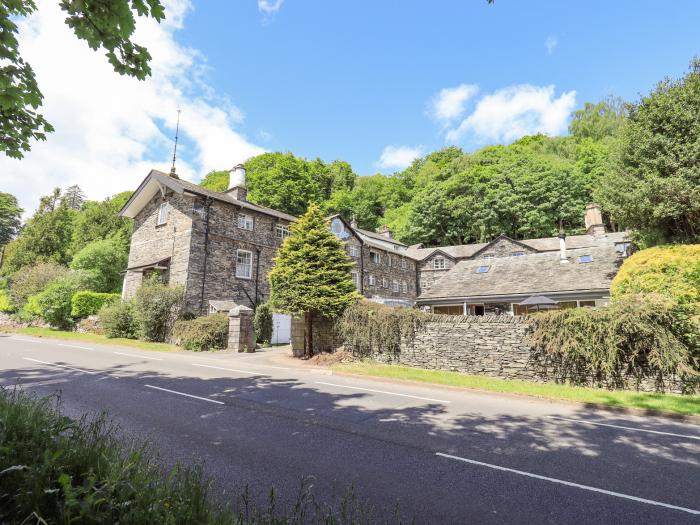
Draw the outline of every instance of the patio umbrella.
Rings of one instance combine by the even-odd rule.
[[[539,295],[534,295],[517,304],[520,306],[534,306],[538,312],[540,307],[549,308],[554,308],[558,306],[557,302],[545,296]]]

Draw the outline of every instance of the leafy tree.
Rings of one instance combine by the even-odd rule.
[[[212,191],[223,192],[228,189],[230,178],[230,173],[226,170],[211,170],[202,180],[199,184],[203,187]]]
[[[311,204],[307,212],[291,225],[291,235],[284,242],[278,252],[273,269],[269,272],[269,278],[271,291],[270,302],[276,310],[296,316],[304,314],[305,320],[305,349],[307,357],[313,355],[313,337],[312,332],[313,320],[316,315],[328,318],[332,318],[340,314],[344,308],[359,298],[348,271],[355,265],[346,254],[342,242],[331,233],[329,225],[320,208],[315,204]]]
[[[126,252],[120,244],[110,239],[106,239],[92,242],[76,253],[70,265],[71,269],[87,271],[91,278],[91,289],[97,292],[111,293],[120,291],[122,282],[122,272],[126,269],[128,257]]]
[[[54,129],[37,110],[41,106],[43,97],[32,68],[21,56],[17,36],[18,28],[16,22],[17,18],[31,15],[37,8],[34,0],[10,0],[0,2],[0,26],[3,30],[0,40],[0,56],[3,60],[0,70],[0,77],[3,81],[0,85],[0,150],[10,157],[22,158],[25,152],[30,150],[30,140],[46,140],[46,134]],[[158,21],[164,19],[164,9],[159,0],[117,0],[86,2],[82,0],[60,0],[60,6],[66,13],[66,23],[79,39],[84,39],[92,50],[104,49],[109,62],[116,72],[144,80],[151,72],[149,65],[150,55],[145,48],[130,41],[135,28],[135,15],[151,17]]]
[[[112,240],[121,246],[124,251],[128,252],[133,225],[133,221],[128,218],[121,217],[117,214],[133,193],[126,191],[99,202],[93,201],[86,201],[76,216],[71,241],[71,249],[73,253],[77,252],[93,241],[108,239]]]
[[[72,308],[71,299],[73,295],[84,287],[83,276],[77,273],[70,273],[65,276],[51,282],[44,290],[28,299],[28,303],[31,307],[32,313],[38,314],[40,317],[54,327],[62,329],[67,329],[73,326],[75,322],[71,314]]]
[[[604,180],[596,199],[624,226],[637,230],[644,243],[651,244],[670,241],[683,242],[694,242],[700,239],[700,122],[697,117],[700,112],[700,58],[691,62],[689,73],[677,80],[665,79],[648,95],[629,107],[629,119],[621,130],[619,158],[615,170]]]
[[[569,132],[578,139],[591,139],[599,141],[616,135],[625,121],[627,112],[626,107],[622,99],[615,97],[609,97],[596,103],[587,102],[582,109],[575,111],[569,126]]]
[[[19,207],[16,197],[8,193],[0,192],[0,247],[5,245],[16,236],[19,231],[21,223],[21,215],[24,210]]]
[[[44,290],[50,283],[65,276],[69,270],[65,267],[51,262],[45,262],[24,268],[22,272],[17,273],[11,278],[9,289],[9,296],[14,306],[18,309],[22,308],[30,296],[37,294]]]
[[[77,185],[73,185],[65,189],[62,197],[62,201],[66,202],[66,205],[70,208],[76,210],[80,210],[85,201],[85,195],[81,188]]]

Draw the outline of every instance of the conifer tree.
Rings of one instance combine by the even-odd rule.
[[[355,264],[346,254],[342,243],[330,230],[329,224],[318,205],[311,204],[307,212],[291,225],[291,234],[282,245],[275,260],[275,264],[269,275],[271,291],[270,301],[276,310],[295,316],[304,315],[305,323],[305,354],[309,357],[313,355],[312,323],[315,316],[319,315],[326,318],[332,318],[340,314],[346,307],[360,297],[351,281],[350,270]]]

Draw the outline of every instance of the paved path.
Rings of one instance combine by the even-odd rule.
[[[252,354],[197,354],[149,352],[127,348],[8,335],[0,336],[0,385],[24,384],[24,388],[47,394],[59,390],[69,415],[105,410],[129,432],[154,439],[167,462],[202,460],[220,489],[236,493],[247,482],[253,494],[265,494],[273,484],[284,502],[295,499],[302,475],[315,475],[321,497],[330,494],[334,483],[342,489],[354,482],[361,496],[388,515],[398,499],[403,517],[415,517],[417,523],[660,523],[700,523],[700,426],[671,419],[612,414],[575,405],[339,376],[297,365],[275,351]]]

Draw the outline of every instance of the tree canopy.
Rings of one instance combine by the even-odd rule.
[[[16,197],[8,193],[0,192],[0,247],[5,245],[16,236],[19,231],[21,224],[21,216],[23,209],[19,207]]]

